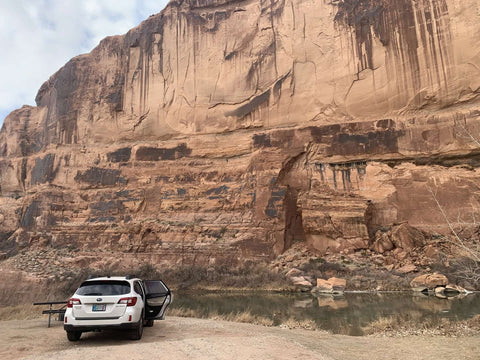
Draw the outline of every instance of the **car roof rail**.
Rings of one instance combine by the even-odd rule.
[[[137,277],[134,275],[127,274],[126,276],[125,274],[125,279],[128,280],[135,278]]]
[[[108,278],[112,277],[109,275],[89,275],[87,279],[87,280],[91,280],[92,279],[104,277]]]

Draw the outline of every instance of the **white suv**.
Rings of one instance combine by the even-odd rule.
[[[143,326],[152,326],[155,319],[163,320],[168,306],[172,301],[172,294],[166,285],[161,281],[142,281],[142,279],[126,277],[101,277],[89,279],[83,282],[72,297],[68,300],[64,320],[64,328],[70,341],[76,341],[80,339],[82,332],[110,329],[128,330],[132,340],[139,340],[143,333]]]

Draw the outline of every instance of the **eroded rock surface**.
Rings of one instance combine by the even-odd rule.
[[[39,89],[36,107],[26,106],[9,114],[0,133],[0,252],[8,258],[23,248],[35,246],[70,247],[86,253],[102,253],[105,259],[132,261],[139,258],[156,264],[237,262],[249,259],[268,261],[300,241],[317,253],[345,252],[371,248],[386,254],[399,249],[409,252],[427,244],[431,233],[448,233],[446,222],[433,197],[443,206],[447,217],[467,226],[480,215],[478,205],[480,137],[480,14],[477,0],[424,0],[256,1],[171,1],[165,10],[123,35],[106,38],[89,54],[77,56],[56,73]]]

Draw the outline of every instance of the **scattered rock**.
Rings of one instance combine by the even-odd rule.
[[[406,259],[408,257],[408,253],[403,249],[402,248],[398,248],[394,250],[393,253],[395,257],[398,261],[402,261]]]
[[[295,277],[302,276],[304,272],[296,268],[292,268],[286,273],[286,277]]]
[[[348,280],[349,287],[347,288],[350,290],[372,290],[377,288],[377,281],[374,279],[359,275],[358,276],[354,276]]]
[[[432,245],[428,245],[425,249],[425,256],[430,259],[437,259],[439,255],[439,250]]]
[[[377,252],[382,254],[393,249],[395,247],[394,246],[388,234],[388,233],[383,232],[381,231],[377,231],[373,245],[373,250]]]

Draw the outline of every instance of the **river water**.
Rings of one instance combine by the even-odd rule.
[[[420,329],[424,325],[430,327],[447,320],[456,321],[468,319],[480,313],[480,293],[471,294],[467,296],[444,299],[410,292],[397,293],[346,293],[340,296],[325,295],[315,296],[308,294],[262,293],[176,293],[172,308],[176,308],[199,317],[205,318],[215,316],[224,317],[231,315],[246,313],[254,317],[269,319],[276,326],[290,321],[315,323],[316,327],[333,333],[359,336],[364,334],[366,328],[373,323],[386,319],[392,324],[413,324]]]

